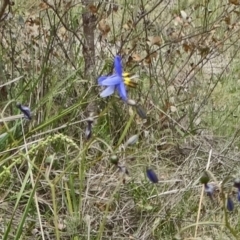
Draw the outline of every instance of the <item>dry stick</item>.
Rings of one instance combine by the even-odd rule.
[[[0,21],[4,20],[2,18],[4,14],[5,10],[8,5],[10,6],[10,0],[3,0],[3,2],[0,9]]]
[[[202,190],[199,203],[198,213],[197,217],[195,230],[194,239],[196,239],[197,235],[198,226],[200,215],[200,214],[202,203],[203,198],[204,194],[204,186],[202,186]],[[211,157],[212,153],[212,149],[210,149],[209,154],[207,165],[206,167],[206,171],[208,171],[210,164]]]
[[[62,17],[67,13],[65,12],[63,16],[61,16],[60,15],[58,11],[57,11],[53,5],[49,4],[47,0],[43,0],[43,2],[47,4],[47,6],[53,10],[53,11],[57,16],[63,26],[66,30],[70,32],[75,36],[82,46],[84,46],[84,44],[80,37],[77,34],[74,30],[70,29],[67,25],[63,20],[62,18],[64,18]]]
[[[94,32],[96,24],[97,18],[88,10],[87,9],[89,2],[88,0],[81,0],[82,4],[84,7],[82,15],[83,29],[84,44],[83,45],[82,51],[85,64],[84,71],[84,75],[85,77],[90,76],[93,71],[94,71],[95,61],[95,45],[94,47],[95,34]]]

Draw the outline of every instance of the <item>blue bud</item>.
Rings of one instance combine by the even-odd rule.
[[[229,211],[233,211],[234,207],[234,204],[231,198],[229,197],[228,196],[227,203],[227,208]]]
[[[19,103],[18,102],[16,106],[21,110],[21,111],[24,115],[25,118],[29,120],[31,120],[32,119],[31,114],[30,108]]]
[[[155,172],[151,169],[148,169],[147,167],[146,173],[149,180],[153,183],[158,183],[158,178]]]

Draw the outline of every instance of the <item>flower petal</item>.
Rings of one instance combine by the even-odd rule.
[[[104,79],[103,77],[105,76],[99,78],[98,80],[98,84],[102,86],[114,86],[120,84],[122,82],[122,78],[116,74],[112,74],[114,75],[111,75]]]
[[[98,85],[102,85],[102,82],[109,76],[102,76],[98,78]]]
[[[127,98],[127,94],[125,86],[123,82],[121,82],[121,83],[117,85],[117,90],[120,96],[123,100],[127,100],[128,96]]]
[[[116,57],[115,55],[114,62],[114,67],[117,75],[118,74],[120,76],[122,76],[122,71],[123,73],[122,68],[122,66],[121,57],[117,55]]]
[[[108,86],[105,90],[101,92],[100,97],[104,97],[102,98],[109,96],[113,94],[115,89],[115,86]]]

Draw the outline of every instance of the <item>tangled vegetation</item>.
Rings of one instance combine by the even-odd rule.
[[[240,0],[210,0],[114,0],[99,1],[77,0],[29,0],[19,1],[3,0],[0,9],[0,210],[0,239],[72,239],[76,240],[125,239],[140,240],[167,239],[196,239],[201,240],[224,239],[240,239],[239,214],[240,189],[239,182],[240,130],[238,118],[240,114],[240,77],[239,65],[240,53]],[[113,78],[116,84],[110,83]]]

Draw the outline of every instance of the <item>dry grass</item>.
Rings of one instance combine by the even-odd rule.
[[[238,98],[239,18],[237,6],[228,3],[175,1],[154,1],[144,2],[119,1],[114,6],[107,2],[90,4],[85,10],[80,1],[63,1],[57,6],[54,2],[15,2],[11,13],[0,24],[1,52],[0,77],[0,111],[0,234],[3,239],[136,239],[141,240],[164,239],[239,239],[239,217],[236,190],[233,186],[234,179],[239,176],[238,162],[239,156]],[[99,98],[99,88],[96,84],[96,77],[112,72],[112,57],[119,53],[123,58],[125,71],[139,74],[138,89],[129,89],[129,97],[136,100],[147,114],[147,119],[141,119],[136,108],[122,103],[116,95],[106,100]],[[95,65],[88,67],[88,55],[81,44],[86,44],[81,16],[84,10],[91,12],[95,20],[94,37],[94,55]],[[206,168],[217,187],[213,201],[205,195],[199,181]],[[33,118],[30,122],[22,119],[15,105],[16,101],[29,104],[33,112]],[[151,184],[146,176],[146,166],[151,166],[159,177],[159,184]],[[86,141],[85,132],[89,115],[95,117],[92,137]],[[236,205],[233,212],[227,211],[225,201],[230,195]],[[139,142],[127,146],[126,141],[137,133]],[[113,156],[117,157],[120,168],[110,162]],[[130,174],[123,172],[126,167]]]

